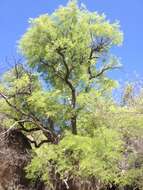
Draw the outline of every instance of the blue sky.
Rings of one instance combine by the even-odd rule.
[[[120,71],[114,71],[112,75],[114,79],[120,79],[131,78],[135,77],[135,70],[142,78],[143,76],[143,41],[143,0],[82,0],[82,2],[86,5],[89,10],[93,11],[97,11],[100,13],[104,12],[111,21],[118,20],[120,21],[121,27],[124,33],[124,42],[122,47],[116,48],[113,51],[116,55],[120,57],[123,67]],[[1,71],[7,68],[7,64],[4,61],[6,57],[9,58],[16,55],[16,44],[22,35],[26,30],[28,26],[28,18],[34,18],[44,13],[52,13],[60,4],[65,5],[67,2],[67,0],[0,0],[0,22],[1,26],[0,33],[0,67]]]

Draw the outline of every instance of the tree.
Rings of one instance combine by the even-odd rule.
[[[136,114],[136,110],[129,107],[117,105],[112,97],[112,89],[116,86],[116,82],[112,80],[107,76],[107,72],[117,68],[120,66],[118,59],[110,53],[111,47],[122,44],[123,36],[118,23],[110,23],[105,16],[97,13],[88,11],[84,6],[79,7],[76,1],[70,1],[66,7],[61,7],[50,15],[46,14],[34,19],[30,19],[30,26],[19,42],[19,49],[24,56],[27,64],[17,64],[2,77],[0,85],[0,112],[4,118],[1,123],[2,126],[9,127],[8,131],[15,127],[24,132],[28,139],[33,145],[34,155],[31,164],[27,165],[28,177],[33,179],[40,177],[48,183],[52,189],[58,189],[64,185],[67,189],[73,187],[74,190],[82,188],[84,189],[108,188],[112,184],[123,187],[137,182],[137,179],[142,177],[141,173],[142,169],[141,164],[137,169],[131,165],[136,162],[136,158],[131,161],[130,158],[134,155],[135,146],[129,155],[127,149],[129,147],[128,140],[131,136],[137,137],[141,140],[141,129],[142,123]],[[134,113],[134,117],[130,114],[130,110]],[[137,126],[134,131],[132,126]]]
[[[20,42],[20,48],[24,56],[25,56],[30,67],[36,68],[44,77],[47,83],[51,84],[51,89],[53,90],[57,89],[61,91],[62,101],[71,108],[71,115],[70,122],[72,133],[77,135],[77,112],[80,107],[77,103],[77,98],[78,94],[84,93],[92,88],[96,88],[96,83],[106,80],[105,76],[105,72],[119,67],[118,63],[114,57],[109,55],[109,51],[113,45],[119,45],[122,41],[122,32],[120,32],[118,23],[114,23],[112,24],[107,21],[104,15],[100,15],[96,13],[90,13],[87,9],[80,7],[72,0],[66,7],[62,7],[56,11],[51,15],[43,15],[35,19],[30,19],[30,26],[27,32],[25,33]],[[97,68],[98,62],[101,62],[102,66],[98,70]]]

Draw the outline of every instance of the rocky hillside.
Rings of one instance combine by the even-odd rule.
[[[25,173],[24,168],[30,159],[31,146],[30,145],[27,139],[20,131],[16,130],[11,130],[8,132],[5,130],[0,128],[0,190],[43,190],[45,189],[41,183],[37,179],[37,183],[33,184],[25,178]]]

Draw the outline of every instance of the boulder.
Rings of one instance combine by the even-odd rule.
[[[43,184],[38,181],[36,184],[32,184],[26,177],[24,168],[27,165],[31,158],[31,146],[26,136],[20,131],[16,129],[14,129],[7,131],[4,129],[0,128],[0,190],[44,190],[44,188]]]

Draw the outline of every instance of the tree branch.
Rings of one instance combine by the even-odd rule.
[[[9,101],[7,96],[6,96],[2,93],[0,91],[0,96],[4,99],[7,104],[16,111],[22,114],[22,115],[29,116],[23,111],[22,111],[14,105],[9,102],[11,101]]]
[[[108,39],[101,38],[99,42],[99,38],[98,40],[97,38],[95,43],[92,35],[91,33],[92,42],[93,44],[91,48],[90,54],[88,60],[89,58],[89,66],[87,71],[89,75],[89,80],[90,80],[97,77],[101,76],[104,72],[110,69],[108,65],[108,67],[103,67],[100,72],[99,72],[95,75],[92,74],[91,67],[91,60],[94,59],[98,59],[100,57],[99,54],[101,55],[105,50],[106,52],[106,47],[108,47],[110,43],[110,39],[106,38]]]
[[[38,130],[41,130],[46,137],[52,141],[50,142],[54,142],[55,140],[56,135],[51,131],[45,127],[43,125],[37,117],[29,110],[29,113],[28,114],[22,111],[14,105],[11,103],[10,102],[7,97],[8,96],[6,96],[2,93],[0,93],[0,96],[5,100],[7,104],[17,112],[21,114],[23,116],[25,116],[29,119],[22,120],[21,122],[17,121],[15,121],[21,125],[21,127],[23,127],[22,124],[22,122],[30,122],[32,123],[40,129]],[[33,130],[37,130],[39,129],[35,129]],[[24,131],[24,128],[23,129]]]
[[[39,148],[40,147],[44,144],[46,143],[50,143],[50,141],[49,140],[45,140],[41,141],[38,145],[37,142],[28,138],[27,138],[30,143],[34,144],[35,148]]]
[[[55,50],[57,51],[57,53],[61,56],[63,64],[65,68],[65,73],[61,73],[57,72],[54,66],[53,65],[49,65],[48,62],[44,61],[41,58],[40,60],[43,64],[47,66],[52,68],[55,73],[61,80],[67,84],[67,85],[71,90],[71,105],[74,110],[76,106],[76,92],[75,88],[69,78],[70,76],[71,70],[72,72],[72,66],[71,69],[69,68],[65,58],[64,52],[63,54],[62,50],[64,49],[59,48]],[[75,115],[71,117],[72,132],[73,134],[77,134],[76,121],[77,116]]]
[[[100,69],[102,70],[98,71],[95,75],[92,75],[91,69],[89,67],[88,72],[90,77],[89,78],[90,80],[96,78],[100,77],[101,76],[106,72],[112,69],[117,69],[120,67],[118,66],[107,65],[102,68]]]

